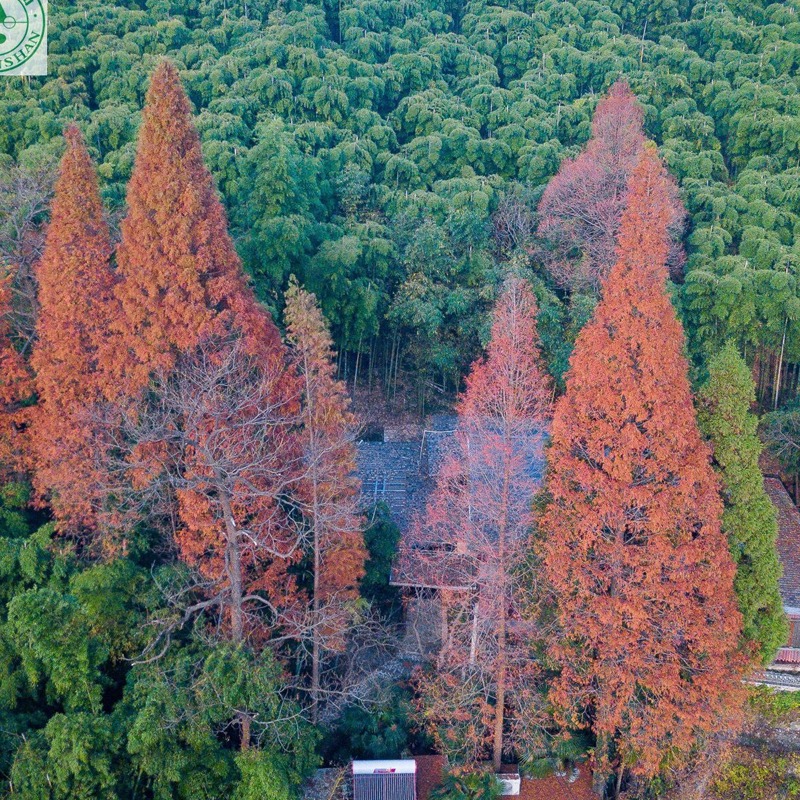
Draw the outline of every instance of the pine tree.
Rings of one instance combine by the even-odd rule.
[[[301,414],[304,473],[302,496],[305,517],[311,530],[311,545],[313,566],[312,661],[312,716],[316,718],[321,686],[321,670],[324,651],[342,648],[344,631],[348,623],[348,608],[358,596],[358,582],[363,575],[366,555],[362,532],[364,520],[359,513],[360,486],[354,475],[356,467],[354,440],[356,421],[349,409],[349,401],[344,384],[336,379],[333,346],[328,327],[314,296],[292,281],[286,295],[285,323],[295,365],[302,385],[303,402]]]
[[[592,123],[592,136],[583,152],[575,158],[564,162],[543,193],[538,209],[540,219],[538,231],[546,246],[538,253],[559,285],[572,290],[598,289],[615,262],[617,237],[626,203],[629,179],[639,160],[646,141],[643,128],[643,111],[624,79],[616,82],[598,105]],[[680,239],[685,212],[676,193],[671,194],[671,217],[668,223],[671,239],[669,262],[672,269],[679,269],[684,260]]]
[[[127,215],[121,226],[121,241],[117,254],[119,283],[117,293],[121,310],[112,345],[105,354],[105,365],[113,377],[109,392],[121,391],[132,396],[143,388],[154,371],[171,368],[180,353],[188,352],[204,340],[227,337],[232,330],[242,337],[249,351],[265,358],[283,357],[278,331],[267,313],[258,306],[246,280],[227,228],[226,216],[214,186],[212,177],[203,162],[199,139],[192,122],[190,104],[182,88],[176,68],[166,60],[155,69],[147,95],[134,168],[127,191]]]
[[[41,502],[48,499],[61,528],[72,531],[94,525],[93,491],[98,465],[98,430],[90,411],[102,397],[103,377],[98,366],[98,355],[105,344],[109,324],[114,314],[111,302],[114,281],[110,263],[112,247],[93,166],[78,129],[71,125],[66,131],[67,150],[62,158],[43,255],[37,266],[39,309],[36,328],[37,339],[31,359],[39,401],[33,417],[32,436],[35,459],[34,486]]]
[[[750,410],[756,399],[755,388],[750,371],[733,343],[729,344],[708,362],[709,376],[698,395],[698,422],[703,433],[712,445],[714,465],[722,482],[724,506],[722,523],[736,567],[734,585],[743,619],[743,638],[756,649],[756,659],[765,664],[770,662],[788,634],[778,582],[781,569],[776,549],[777,526],[776,511],[765,491],[759,461],[763,446],[757,434],[758,419]]]
[[[515,712],[524,710],[535,691],[535,667],[519,622],[521,603],[520,568],[527,556],[533,497],[538,489],[543,433],[550,413],[551,387],[539,353],[536,300],[526,281],[510,277],[497,302],[487,354],[474,364],[457,408],[458,423],[423,519],[414,524],[398,563],[398,571],[424,569],[449,580],[454,588],[445,590],[447,628],[435,671],[422,682],[425,721],[443,750],[459,760],[479,760],[488,749],[498,769],[503,754],[514,746]]]
[[[665,290],[674,190],[653,147],[647,147],[630,181],[628,206],[622,221],[617,258],[594,316],[578,337],[566,381],[566,391],[555,407],[547,482],[550,501],[539,521],[544,538],[542,549],[546,577],[554,590],[561,631],[551,649],[562,670],[550,694],[570,723],[591,726],[597,738],[596,758],[601,776],[616,768],[618,793],[626,770],[644,778],[655,775],[665,758],[685,755],[702,736],[718,729],[739,683],[741,661],[736,648],[742,624],[733,589],[734,566],[721,529],[722,505],[708,450],[697,429],[683,349],[683,332]]]

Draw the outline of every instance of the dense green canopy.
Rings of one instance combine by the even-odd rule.
[[[784,350],[780,367],[800,358],[800,308],[795,231],[800,223],[800,22],[797,2],[650,0],[646,3],[537,0],[506,0],[494,6],[482,0],[349,0],[305,4],[264,0],[126,0],[115,5],[92,0],[53,5],[50,32],[50,76],[40,79],[5,79],[0,87],[0,153],[33,165],[61,147],[60,134],[66,120],[79,120],[98,159],[106,198],[113,208],[122,203],[147,76],[163,53],[176,60],[197,113],[205,154],[225,199],[242,254],[262,299],[275,308],[291,271],[319,296],[352,375],[356,353],[363,353],[361,372],[391,385],[394,359],[424,397],[454,388],[476,348],[498,265],[508,254],[492,222],[511,196],[530,214],[542,186],[589,137],[591,115],[601,93],[624,75],[645,108],[645,126],[679,181],[690,216],[685,284],[676,292],[697,358],[731,337],[748,347],[748,360]],[[522,215],[516,244],[524,246],[527,229]],[[559,326],[569,324],[559,299]]]
[[[777,649],[787,641],[788,631],[778,584],[781,571],[775,545],[778,532],[775,509],[764,488],[759,459],[763,446],[757,435],[758,419],[750,410],[755,400],[755,390],[749,370],[734,345],[729,344],[709,361],[709,377],[698,394],[698,421],[701,431],[712,445],[714,465],[720,477],[724,503],[723,526],[737,570],[734,583],[740,610],[743,616],[743,638],[745,645],[754,648],[756,660],[771,663]]]

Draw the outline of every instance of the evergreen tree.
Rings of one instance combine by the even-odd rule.
[[[62,159],[43,256],[37,266],[39,309],[36,328],[37,338],[31,360],[39,402],[33,417],[32,436],[35,459],[34,486],[41,502],[48,499],[61,528],[71,530],[94,525],[94,490],[98,460],[98,425],[92,420],[91,409],[102,397],[103,376],[98,365],[98,356],[105,344],[108,328],[115,314],[111,304],[114,280],[109,260],[112,248],[93,165],[78,129],[72,125],[64,132],[68,147]]]
[[[591,726],[597,738],[596,756],[600,776],[616,769],[618,794],[626,770],[643,777],[654,777],[667,755],[674,759],[688,752],[703,735],[717,731],[741,676],[736,646],[742,624],[733,589],[734,566],[721,529],[722,506],[708,451],[697,428],[687,374],[682,330],[665,290],[673,189],[653,147],[648,147],[631,178],[628,206],[622,221],[617,258],[593,318],[578,337],[566,381],[566,391],[555,408],[547,483],[550,501],[541,517],[545,574],[554,591],[561,630],[551,649],[562,669],[551,695],[569,723]]]
[[[778,647],[786,642],[787,627],[778,584],[781,569],[776,550],[777,525],[776,511],[764,489],[763,478],[758,462],[763,446],[757,434],[758,418],[749,410],[755,401],[755,387],[749,370],[733,342],[710,360],[708,379],[698,394],[698,422],[702,432],[712,445],[714,465],[722,482],[724,506],[722,523],[737,570],[734,585],[743,619],[743,638],[756,649],[756,658],[763,663],[771,661]]]

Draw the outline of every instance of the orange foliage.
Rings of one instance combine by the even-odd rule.
[[[35,465],[34,486],[41,502],[48,498],[62,530],[94,525],[94,507],[91,488],[97,481],[97,426],[91,419],[91,407],[102,398],[102,377],[98,370],[97,357],[105,342],[111,313],[109,306],[113,289],[113,276],[109,261],[112,248],[100,198],[95,171],[78,129],[72,125],[65,133],[67,148],[61,163],[43,255],[36,268],[40,309],[36,327],[37,339],[31,360],[35,373],[39,402],[33,414],[32,435]]]
[[[297,536],[279,502],[296,481],[299,468],[294,433],[300,391],[276,326],[250,290],[227,228],[226,216],[203,158],[188,102],[175,67],[166,60],[156,68],[149,86],[118,251],[116,296],[120,313],[111,321],[113,334],[101,358],[107,379],[106,397],[117,405],[133,404],[132,423],[126,437],[135,444],[127,455],[132,477],[139,481],[138,494],[146,493],[148,482],[164,491],[151,491],[153,504],[167,497],[177,500],[179,520],[174,531],[181,556],[205,578],[207,594],[227,609],[233,637],[239,639],[252,629],[258,614],[247,610],[246,592],[261,589],[270,594],[293,595],[293,581],[285,576],[286,567],[300,558]],[[151,384],[153,398],[143,391]]]
[[[647,147],[632,175],[628,206],[622,221],[617,258],[594,316],[578,337],[566,382],[566,392],[555,407],[547,484],[551,500],[541,519],[545,572],[557,596],[561,632],[551,651],[563,669],[551,695],[571,723],[590,725],[598,738],[598,762],[605,771],[613,764],[641,776],[653,776],[665,759],[685,755],[702,736],[716,731],[733,703],[743,664],[736,650],[741,621],[733,591],[734,568],[720,524],[722,509],[718,483],[709,463],[709,451],[698,434],[687,375],[683,332],[665,290],[670,223],[674,212],[674,188],[652,147]]]
[[[203,162],[199,139],[192,122],[190,104],[182,88],[176,68],[166,60],[156,68],[150,84],[140,132],[136,160],[127,193],[127,215],[121,226],[121,241],[117,254],[119,315],[114,326],[116,336],[103,357],[111,379],[108,388],[111,397],[120,391],[132,397],[145,387],[152,372],[172,367],[179,353],[189,351],[205,340],[224,338],[233,331],[243,338],[249,352],[271,358],[282,349],[278,332],[268,314],[259,307],[247,283],[228,231],[226,217],[210,174]]]
[[[302,386],[301,443],[303,450],[303,479],[300,485],[300,497],[304,516],[310,529],[313,578],[312,617],[312,701],[314,715],[318,705],[324,650],[341,650],[345,643],[344,634],[353,615],[352,603],[358,596],[358,582],[363,575],[366,553],[362,533],[364,522],[359,512],[360,486],[355,474],[356,454],[353,440],[358,423],[349,409],[349,401],[344,384],[335,377],[333,344],[327,325],[314,295],[305,291],[293,280],[286,295],[285,319],[294,362]]]
[[[354,443],[357,421],[349,409],[349,400],[344,384],[335,377],[333,344],[326,322],[314,296],[294,283],[287,292],[285,317],[288,339],[302,388],[303,409],[301,414],[304,466],[303,499],[306,513],[318,544],[319,556],[319,598],[324,604],[334,599],[351,600],[358,596],[358,583],[364,572],[365,549],[362,535],[363,519],[359,513],[360,487],[356,476],[356,453]]]
[[[180,521],[175,535],[181,557],[203,576],[206,596],[217,598],[227,617],[225,625],[235,639],[263,635],[264,607],[252,594],[262,592],[272,622],[286,627],[297,624],[303,610],[297,604],[294,580],[286,570],[302,558],[303,534],[292,521],[282,503],[295,489],[302,473],[296,431],[297,405],[290,391],[297,386],[293,373],[281,359],[261,360],[245,353],[241,341],[228,346],[201,346],[195,354],[180,358],[170,375],[155,378],[153,404],[140,406],[136,453],[160,495],[175,493]]]

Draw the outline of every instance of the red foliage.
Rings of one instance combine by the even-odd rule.
[[[107,337],[114,278],[109,263],[112,248],[93,166],[77,127],[66,130],[67,149],[61,163],[43,255],[36,268],[40,309],[36,327],[37,339],[30,363],[36,371],[36,387],[39,402],[33,414],[32,436],[35,459],[34,486],[41,502],[48,498],[62,530],[94,525],[94,506],[90,487],[97,484],[97,426],[92,423],[90,410],[102,397],[102,376],[98,373],[97,357]]]
[[[626,82],[621,80],[614,84],[606,97],[597,106],[592,125],[592,136],[583,152],[574,159],[565,161],[544,192],[538,210],[540,217],[538,232],[547,245],[537,252],[558,284],[572,290],[600,287],[615,261],[617,238],[626,201],[629,179],[641,155],[645,142],[642,111]],[[671,240],[669,262],[671,269],[678,271],[684,262],[680,240],[685,212],[675,190],[671,188],[669,229]]]
[[[138,492],[156,502],[177,498],[179,520],[171,520],[181,556],[205,578],[208,600],[224,607],[232,635],[237,641],[264,622],[252,607],[273,613],[294,601],[294,584],[285,571],[302,556],[297,532],[278,500],[299,479],[300,465],[295,432],[300,390],[275,324],[251,292],[227,229],[226,217],[202,155],[189,104],[174,66],[165,60],[156,68],[148,91],[117,258],[119,313],[112,321],[114,335],[102,356],[108,399],[120,405],[134,403],[125,439],[134,444],[127,455]],[[265,592],[266,605],[245,594],[257,589]],[[153,382],[152,398],[142,391]]]
[[[263,593],[272,622],[286,627],[297,622],[302,611],[297,604],[295,581],[286,571],[303,557],[304,536],[280,502],[296,488],[302,472],[296,432],[297,404],[285,391],[296,386],[293,373],[279,359],[261,360],[246,353],[241,342],[230,347],[200,347],[197,354],[180,358],[170,375],[156,381],[157,406],[140,416],[145,428],[155,422],[150,434],[138,437],[143,465],[158,462],[177,498],[180,522],[175,535],[181,556],[206,579],[205,593],[218,599],[227,614],[226,627],[237,641],[248,635],[263,636],[264,604],[253,596],[256,591]]]
[[[570,722],[591,725],[598,738],[597,759],[602,770],[614,764],[643,776],[653,776],[667,755],[674,759],[721,725],[741,677],[741,660],[736,650],[741,621],[733,591],[734,568],[721,527],[722,505],[708,450],[697,429],[683,350],[684,335],[665,290],[670,225],[674,219],[674,191],[653,147],[647,147],[631,177],[629,203],[622,221],[618,254],[594,316],[578,337],[567,378],[565,395],[557,403],[553,422],[547,486],[551,501],[541,519],[545,573],[557,596],[561,632],[551,648],[563,671],[550,694]]]
[[[424,716],[444,751],[460,759],[479,759],[489,745],[496,765],[514,737],[511,732],[531,704],[535,690],[527,634],[520,616],[520,567],[525,559],[532,516],[531,503],[539,484],[537,471],[551,399],[550,383],[539,356],[535,297],[524,280],[509,279],[497,304],[487,356],[474,365],[458,408],[458,423],[423,520],[414,526],[399,563],[412,572],[429,559],[432,574],[447,572],[453,589],[449,594],[448,628],[437,664],[437,673],[426,679]]]

